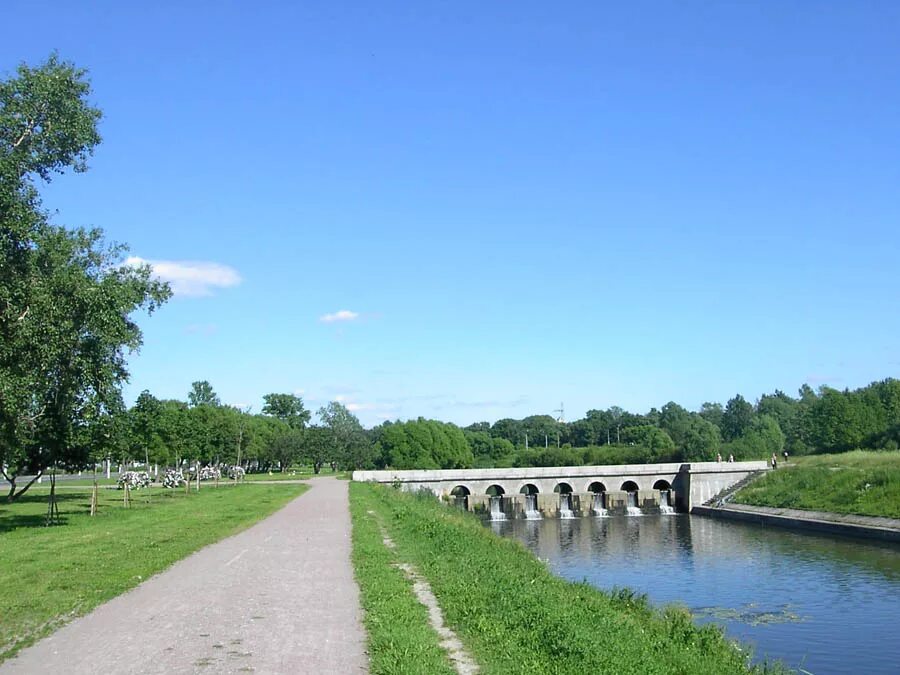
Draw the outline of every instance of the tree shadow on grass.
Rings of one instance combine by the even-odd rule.
[[[7,503],[4,498],[0,496],[0,534],[22,528],[46,527],[46,508],[48,500],[48,494],[30,494],[26,493],[11,504]],[[67,516],[79,512],[89,512],[90,497],[83,494],[57,493],[56,497],[60,510],[59,524],[64,526],[67,522]],[[84,502],[81,508],[77,505],[79,501]],[[38,511],[35,507],[39,507],[44,507]],[[19,513],[20,509],[27,513]]]

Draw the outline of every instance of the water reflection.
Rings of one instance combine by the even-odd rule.
[[[493,524],[498,533],[519,538],[540,558],[548,561],[553,571],[569,579],[586,580],[602,588],[627,587],[648,595],[656,604],[681,603],[696,612],[698,622],[714,621],[723,625],[730,635],[755,647],[757,658],[777,658],[813,673],[896,672],[900,645],[893,632],[900,612],[900,546],[813,535],[684,515],[529,521],[519,520]]]

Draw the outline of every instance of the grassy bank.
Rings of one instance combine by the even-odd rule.
[[[486,673],[532,672],[537,673],[747,673],[747,655],[734,647],[715,626],[696,627],[686,610],[670,609],[662,614],[628,592],[606,593],[586,584],[573,584],[555,576],[518,542],[495,536],[471,516],[443,506],[432,498],[418,498],[381,486],[353,483],[350,487],[356,530],[365,531],[377,517],[397,544],[396,557],[413,564],[428,579],[449,623]],[[359,576],[363,594],[370,593],[377,572]],[[382,647],[372,641],[373,664]]]
[[[454,672],[439,646],[437,634],[429,627],[427,611],[413,595],[412,589],[403,572],[395,566],[396,555],[385,546],[381,527],[377,518],[369,514],[369,500],[354,495],[351,500],[353,554],[352,561],[359,586],[365,626],[367,630],[371,673],[397,674],[450,675]],[[355,489],[356,484],[351,483],[351,490]]]
[[[63,525],[43,528],[48,490],[31,490],[12,506],[0,501],[0,588],[4,589],[3,610],[0,614],[0,661],[67,622],[131,588],[199,548],[237,532],[275,511],[307,488],[302,485],[202,487],[199,493],[157,488],[131,492],[132,508],[122,508],[122,491],[100,490],[98,516],[89,517],[90,489],[66,489],[59,496]]]
[[[823,511],[838,513],[900,518],[900,452],[874,452],[857,451],[836,455],[822,455],[803,457],[786,467],[770,472],[733,496],[733,501],[750,505]]]

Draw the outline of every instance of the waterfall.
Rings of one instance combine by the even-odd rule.
[[[592,504],[592,511],[596,516],[603,517],[607,517],[609,514],[604,504],[605,496],[602,492],[594,493]]]
[[[525,494],[525,516],[527,520],[539,520],[543,518],[540,512],[537,508],[537,494]]]
[[[637,505],[637,492],[627,492],[627,506],[626,511],[627,515],[632,516],[638,516],[642,515],[641,509]]]
[[[491,496],[490,501],[490,519],[493,521],[503,521],[507,519],[506,515],[503,511],[501,502],[503,498],[500,496]]]
[[[560,508],[559,510],[561,519],[569,519],[576,518],[571,508],[571,494],[560,494]]]
[[[664,515],[675,515],[675,509],[671,505],[671,494],[669,490],[660,490],[660,512]]]

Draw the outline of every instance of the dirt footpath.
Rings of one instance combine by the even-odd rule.
[[[202,549],[130,591],[101,606],[0,665],[0,673],[217,673],[366,673],[368,668],[358,595],[350,560],[350,520],[347,482],[331,478],[314,479],[310,490],[276,513],[242,533]]]

